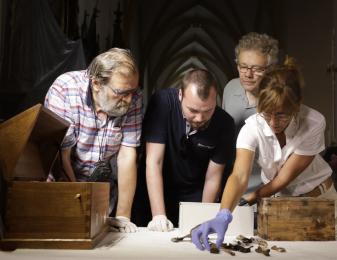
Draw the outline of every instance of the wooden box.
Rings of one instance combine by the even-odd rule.
[[[335,240],[335,207],[334,200],[306,197],[279,197],[277,198],[265,198],[260,200],[258,204],[257,231],[258,236],[267,240],[292,241],[318,241]]]
[[[4,229],[0,244],[2,248],[58,248],[89,249],[94,247],[104,236],[108,230],[107,219],[109,207],[109,183],[69,182],[45,182],[47,177],[58,154],[59,147],[69,127],[69,123],[42,106],[36,105],[0,125],[0,161],[1,171],[7,184],[7,190],[5,196]],[[68,176],[71,181],[75,176]]]

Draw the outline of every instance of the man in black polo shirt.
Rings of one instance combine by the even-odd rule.
[[[235,150],[235,127],[234,122],[230,115],[216,105],[217,90],[216,83],[212,75],[206,70],[196,69],[187,73],[183,78],[181,88],[177,89],[170,88],[161,90],[155,93],[150,100],[144,120],[143,137],[146,144],[146,179],[153,220],[148,223],[148,229],[155,231],[168,231],[178,224],[179,201],[206,202],[215,202],[218,198],[225,166],[230,164]]]

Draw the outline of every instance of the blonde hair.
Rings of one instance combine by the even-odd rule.
[[[128,77],[138,74],[138,69],[134,58],[129,50],[117,48],[113,48],[95,57],[89,66],[87,70],[87,75],[90,77],[88,78],[97,80],[100,84],[105,85],[109,82],[111,78],[114,73],[122,74],[123,76]]]
[[[297,65],[293,58],[287,57],[283,65],[275,67],[265,73],[259,85],[259,93],[257,109],[258,113],[264,112],[271,113],[277,109],[282,108],[285,113],[290,114],[295,114],[298,112],[300,105],[302,101],[302,90],[304,83],[301,74]]]
[[[251,32],[241,37],[240,41],[239,39],[239,42],[235,48],[236,61],[238,59],[241,51],[246,50],[253,50],[267,56],[268,61],[268,65],[273,65],[277,63],[278,59],[278,52],[279,50],[278,45],[278,41],[270,36],[266,34],[260,34],[255,32]]]

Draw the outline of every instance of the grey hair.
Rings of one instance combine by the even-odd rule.
[[[240,41],[239,39],[239,42],[235,48],[235,52],[236,60],[238,60],[239,55],[242,50],[254,50],[259,52],[264,55],[267,55],[268,62],[268,66],[276,64],[278,60],[278,54],[279,50],[278,45],[278,41],[270,36],[266,34],[260,34],[255,32],[251,32],[241,37]]]
[[[93,60],[90,64],[87,70],[87,75],[90,77],[88,78],[97,80],[100,84],[105,85],[109,82],[113,74],[116,73],[121,74],[126,77],[132,76],[138,74],[138,69],[134,58],[129,50],[117,48],[112,48],[108,50],[108,51],[98,55]]]

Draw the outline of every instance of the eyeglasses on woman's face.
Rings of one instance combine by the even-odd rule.
[[[287,114],[282,112],[272,113],[262,112],[261,115],[266,121],[266,122],[270,122],[273,118],[274,121],[281,122],[286,122],[290,121],[293,116],[293,114]]]

